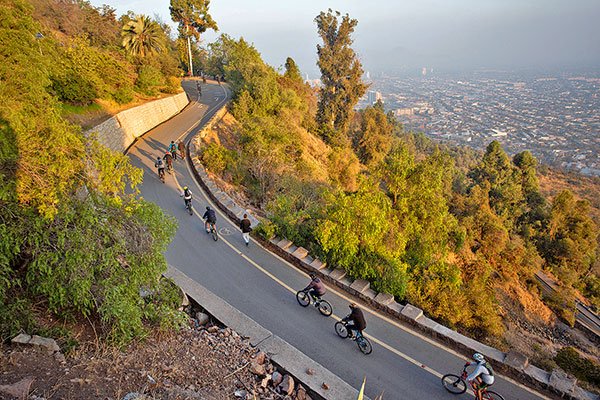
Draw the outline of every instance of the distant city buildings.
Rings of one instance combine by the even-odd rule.
[[[529,149],[543,163],[600,177],[600,79],[586,76],[525,78],[520,76],[503,76],[477,75],[467,78],[463,75],[458,79],[436,75],[427,76],[427,68],[423,68],[422,73],[428,79],[381,77],[373,82],[372,89],[359,104],[359,108],[373,103],[385,95],[387,109],[392,111],[408,130],[422,131],[433,138],[456,144],[464,144],[483,150],[492,140],[498,140],[510,155]]]
[[[370,91],[367,93],[368,99],[368,103],[372,105],[379,101],[383,102],[383,98],[381,92],[377,91]]]

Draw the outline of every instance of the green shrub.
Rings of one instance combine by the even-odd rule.
[[[271,221],[265,220],[267,221],[261,221],[258,226],[254,229],[254,232],[264,239],[269,240],[275,236],[276,227]]]
[[[233,157],[231,153],[225,148],[216,143],[212,142],[205,146],[202,151],[201,158],[202,162],[206,168],[208,170],[219,175],[223,173],[226,168],[230,165]]]
[[[28,299],[16,298],[8,295],[4,302],[0,299],[0,342],[4,342],[12,338],[20,332],[34,333],[36,325],[34,316],[31,310],[32,306]]]
[[[76,73],[72,71],[62,77],[54,76],[51,78],[52,82],[51,88],[60,101],[75,105],[90,105],[97,96],[97,92],[92,83]]]
[[[130,87],[123,87],[118,89],[112,94],[112,97],[117,103],[122,104],[126,104],[134,100],[134,93],[132,88]]]
[[[572,347],[564,347],[558,351],[556,356],[554,357],[554,361],[564,370],[572,374],[581,380],[586,381],[594,385],[600,385],[600,364],[597,363],[587,358],[583,357]]]
[[[179,78],[172,76],[166,79],[167,84],[160,90],[165,93],[174,94],[178,93],[181,88],[181,82]]]
[[[165,79],[160,70],[152,66],[148,65],[142,65],[138,72],[138,77],[135,84],[136,88],[142,93],[153,96],[157,94],[157,89],[165,84]]]

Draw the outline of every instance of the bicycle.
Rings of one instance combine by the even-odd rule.
[[[369,340],[365,337],[364,337],[360,331],[356,331],[356,336],[351,339],[356,341],[358,347],[361,352],[366,355],[370,354],[372,351],[372,346]],[[335,330],[339,337],[344,338],[344,339],[349,337],[349,331],[347,328],[348,321],[339,321],[335,323]]]
[[[303,307],[308,307],[312,302],[322,315],[326,316],[330,316],[332,313],[332,307],[330,303],[322,298],[313,296],[309,291],[301,290],[296,293],[296,298],[299,304]]]
[[[466,364],[460,376],[453,374],[446,374],[441,378],[442,384],[447,391],[453,394],[461,394],[467,392],[467,386],[466,379],[468,375],[466,368],[467,367]],[[482,388],[481,391],[481,396],[482,400],[505,400],[500,394],[486,388]],[[476,389],[473,387],[474,391]]]
[[[193,215],[192,202],[191,198],[189,199],[184,199],[185,203],[185,206],[188,211],[189,215]]]
[[[218,235],[216,227],[216,223],[212,222],[205,221],[205,228],[209,228],[206,232],[211,234],[214,241],[217,241],[218,239]]]

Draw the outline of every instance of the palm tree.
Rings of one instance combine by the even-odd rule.
[[[123,47],[132,55],[138,57],[143,57],[161,52],[164,48],[163,39],[164,34],[159,24],[148,17],[144,15],[138,15],[135,19],[128,22],[123,26],[121,34]]]

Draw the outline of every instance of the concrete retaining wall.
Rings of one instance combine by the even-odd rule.
[[[140,136],[179,113],[186,107],[189,102],[186,92],[182,93],[166,98],[150,102],[121,112],[99,125],[87,131],[86,136],[94,135],[99,142],[105,146],[115,151],[123,152]]]

